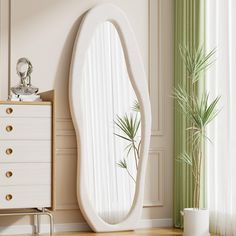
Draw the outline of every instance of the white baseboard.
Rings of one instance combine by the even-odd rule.
[[[172,219],[141,219],[137,227],[139,229],[151,228],[160,227],[172,227],[173,225]],[[87,224],[88,223],[68,223],[64,224],[55,224],[55,232],[78,232],[91,231],[91,230]],[[0,227],[0,235],[15,234],[32,234],[32,231],[33,233],[35,227],[31,225],[11,225],[13,226],[4,227]],[[48,233],[49,231],[49,224],[41,224],[40,231],[42,233]]]
[[[139,229],[151,228],[162,227],[173,227],[173,220],[169,218],[170,219],[144,219],[140,220],[140,221],[137,227]]]

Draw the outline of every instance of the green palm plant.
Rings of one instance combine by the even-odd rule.
[[[216,108],[220,98],[219,96],[214,99],[210,103],[209,99],[209,95],[205,90],[201,95],[197,94],[198,85],[197,82],[202,78],[201,75],[204,71],[210,67],[214,61],[213,57],[215,54],[215,48],[206,55],[202,46],[197,49],[191,50],[186,47],[180,47],[180,52],[188,74],[187,78],[189,83],[189,90],[186,90],[184,86],[178,86],[174,91],[174,96],[179,105],[181,110],[185,116],[188,122],[189,126],[186,131],[189,137],[188,144],[192,144],[192,148],[190,153],[186,152],[182,153],[177,159],[185,163],[191,167],[194,185],[193,192],[193,208],[200,208],[200,195],[201,185],[200,187],[202,165],[205,159],[204,146],[205,142],[208,138],[205,133],[207,125],[217,116],[218,112],[217,108]]]
[[[136,181],[134,177],[133,177],[128,168],[128,167],[125,157],[124,159],[119,161],[117,164],[120,168],[122,168],[126,170],[128,174],[135,183]]]
[[[138,101],[135,100],[133,105],[131,109],[137,113],[135,115],[131,114],[122,116],[117,115],[116,120],[114,120],[114,123],[116,127],[120,131],[119,133],[115,133],[116,136],[124,140],[128,143],[125,149],[127,151],[126,158],[130,157],[129,156],[132,151],[135,162],[136,170],[138,169],[138,164],[140,157],[140,152],[141,138],[139,141],[138,135],[140,127],[140,123],[141,123],[139,112],[140,112],[140,107]],[[118,167],[125,169],[134,182],[135,182],[135,180],[134,176],[132,176],[130,172],[125,158],[121,160],[117,163]]]

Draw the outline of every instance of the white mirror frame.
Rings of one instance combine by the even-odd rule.
[[[132,230],[136,228],[141,216],[143,205],[144,190],[146,170],[151,132],[151,111],[146,74],[134,33],[130,24],[124,12],[113,4],[103,4],[95,7],[88,11],[83,19],[76,37],[73,51],[70,71],[69,94],[70,108],[77,139],[78,154],[77,175],[77,197],[81,212],[92,230],[96,232],[123,231],[126,230]],[[141,157],[139,163],[134,200],[131,208],[128,214],[124,220],[116,224],[110,224],[106,222],[97,214],[90,201],[87,193],[85,183],[86,175],[89,174],[89,170],[86,170],[84,160],[86,157],[86,150],[83,149],[85,140],[83,138],[83,127],[82,110],[80,106],[80,102],[79,90],[81,87],[81,81],[86,54],[89,45],[95,31],[99,25],[106,21],[113,23],[117,30],[122,44],[126,61],[129,77],[141,107],[141,126],[142,134]]]

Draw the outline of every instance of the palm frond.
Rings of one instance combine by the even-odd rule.
[[[141,108],[140,110],[140,105],[138,101],[139,100],[134,100],[132,108],[132,110],[136,112],[140,112]]]
[[[193,95],[189,95],[185,90],[180,87],[178,87],[174,90],[174,94],[175,98],[183,112],[187,118],[193,125],[196,129],[201,129],[205,128],[207,124],[208,124],[215,118],[219,111],[216,108],[217,105],[220,99],[220,95],[216,98],[209,104],[209,94],[205,93],[204,92],[200,98],[198,98]]]
[[[119,137],[128,141],[133,141],[128,138],[124,136],[120,135],[116,133],[113,133],[118,137]]]
[[[139,129],[140,125],[140,119],[136,114],[135,118],[133,115],[128,116],[127,113],[124,117],[117,116],[117,118],[114,122],[117,127],[123,133],[121,134],[117,134],[116,132],[116,135],[122,138],[130,141],[135,140],[135,138]]]
[[[192,159],[190,155],[186,152],[185,152],[181,154],[180,154],[178,158],[177,157],[177,161],[180,161],[186,163],[187,165],[191,165],[192,167],[193,162],[192,164]]]
[[[198,127],[200,128],[204,128],[215,118],[219,111],[216,108],[217,105],[220,99],[220,95],[216,98],[209,104],[209,94],[205,93],[204,93],[199,100],[195,105],[195,116],[197,116],[199,121]]]
[[[128,169],[127,163],[125,159],[121,160],[116,164],[119,166],[119,167],[126,170],[128,174],[134,182],[135,184],[136,181],[134,177],[132,175]]]
[[[194,83],[198,81],[202,72],[213,64],[215,60],[213,57],[215,55],[216,51],[216,49],[215,48],[208,53],[206,55],[205,52],[204,47],[199,47],[196,49],[190,49],[189,47],[183,46],[180,45],[179,48],[180,54],[183,60],[189,75],[189,79],[190,77],[192,79],[192,83]]]
[[[116,164],[121,168],[126,169],[127,169],[127,163],[125,159],[121,160]]]
[[[133,149],[133,143],[131,143],[127,145],[125,149],[126,151],[127,149],[127,153],[126,156],[128,157],[130,153]]]
[[[140,159],[140,155],[141,141],[143,140],[140,139],[137,150],[138,154],[138,158]]]
[[[218,97],[214,99],[208,107],[206,107],[206,111],[204,115],[204,120],[206,125],[210,123],[217,115],[219,112],[220,111],[216,109],[216,107],[220,99],[220,96],[218,96]]]
[[[189,106],[191,106],[190,102],[190,97],[186,90],[184,89],[180,86],[178,86],[178,87],[174,89],[174,97],[178,103],[184,113],[188,113],[188,111],[191,107]]]

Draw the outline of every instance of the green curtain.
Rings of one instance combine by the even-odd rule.
[[[205,0],[175,0],[175,40],[174,44],[175,50],[175,63],[174,86],[183,85],[188,91],[189,85],[185,68],[179,52],[179,47],[180,45],[189,47],[190,49],[199,47],[200,46],[204,46],[205,36]],[[183,163],[176,161],[176,158],[184,151],[191,152],[191,145],[187,144],[188,137],[185,129],[189,126],[177,103],[175,101],[175,114],[174,121],[175,119],[174,152],[174,223],[175,227],[182,227],[183,222],[180,212],[185,208],[192,207],[193,185],[193,181],[190,167]],[[201,202],[201,206],[205,207],[205,192],[207,191],[202,191]],[[205,182],[203,178],[201,188],[205,190]],[[205,84],[198,84],[199,92],[204,85]]]

